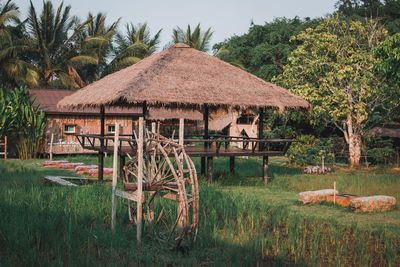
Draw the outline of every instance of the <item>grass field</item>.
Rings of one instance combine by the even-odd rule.
[[[117,212],[117,228],[115,234],[110,230],[111,188],[103,183],[76,188],[67,188],[43,184],[41,177],[47,174],[69,175],[73,172],[41,167],[42,160],[21,161],[17,160],[0,161],[0,266],[21,265],[219,265],[257,265],[278,266],[291,264],[321,266],[349,265],[400,266],[400,213],[399,206],[393,211],[377,214],[353,214],[348,209],[329,205],[299,205],[296,200],[299,191],[330,188],[335,180],[340,192],[364,195],[387,194],[400,199],[400,173],[390,173],[388,168],[377,168],[369,171],[361,170],[356,171],[338,170],[333,173],[320,176],[302,174],[300,169],[285,167],[283,158],[271,159],[270,172],[272,177],[268,186],[263,186],[259,177],[261,170],[260,162],[255,159],[236,159],[237,175],[228,175],[228,159],[220,158],[215,161],[215,183],[211,185],[206,184],[203,177],[200,188],[200,222],[198,239],[193,247],[180,250],[171,250],[167,244],[158,242],[152,227],[145,227],[142,247],[136,244],[136,228],[128,223],[126,207],[120,201]],[[96,163],[97,159],[89,155],[66,159],[76,162]],[[112,157],[106,157],[105,166],[111,167]],[[156,209],[160,209],[162,203],[156,203]]]

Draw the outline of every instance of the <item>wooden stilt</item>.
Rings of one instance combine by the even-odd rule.
[[[262,175],[263,183],[266,184],[267,184],[268,180],[268,156],[263,156],[262,167]],[[259,111],[259,116],[258,135],[258,139],[263,139],[263,132],[264,124],[263,126],[264,118],[264,108],[260,108]],[[263,147],[263,143],[259,143],[259,149],[260,151],[264,149]]]
[[[144,132],[144,119],[143,117],[139,117],[139,132],[138,137],[137,152],[138,158],[137,179],[138,186],[137,195],[138,199],[140,200],[142,199],[143,191],[142,185],[143,179],[143,154]],[[141,244],[142,222],[142,201],[138,201],[137,204],[137,238],[138,244]]]
[[[115,127],[114,145],[113,164],[113,168],[112,189],[112,212],[111,227],[114,232],[115,228],[116,210],[116,190],[117,180],[118,174],[117,176],[118,160],[118,155],[119,135],[119,124],[117,123],[116,122]]]
[[[235,173],[235,157],[231,156],[233,157],[230,157],[230,173],[233,174]]]
[[[156,122],[152,122],[151,125],[151,131],[154,135],[156,132]]]
[[[126,160],[126,156],[124,155],[120,155],[120,176],[122,180],[124,176],[124,172],[123,168],[125,165]]]
[[[213,181],[213,157],[207,157],[207,178],[209,183],[212,183]]]
[[[204,122],[204,139],[208,139],[209,137],[209,129],[208,125],[209,115],[209,110],[207,105],[205,105],[204,108],[203,118]],[[206,163],[205,157],[202,157],[201,162],[201,174],[205,175]],[[208,147],[208,143],[204,143],[204,146],[205,148]]]
[[[201,157],[201,174],[204,175],[205,173],[206,159],[205,161],[206,158],[205,157]]]
[[[99,151],[98,158],[98,180],[101,181],[103,180],[104,159],[104,139],[100,139],[100,143],[101,151]],[[104,137],[104,128],[105,114],[104,107],[102,104],[100,107],[100,136],[103,137]]]
[[[265,185],[268,183],[268,156],[263,156],[263,181]]]

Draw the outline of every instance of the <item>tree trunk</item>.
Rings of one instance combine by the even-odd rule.
[[[352,116],[348,114],[347,123],[347,136],[346,140],[349,146],[349,156],[350,168],[357,168],[360,166],[361,152],[361,135],[357,134],[354,133],[353,128]]]

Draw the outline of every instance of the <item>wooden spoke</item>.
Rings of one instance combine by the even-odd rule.
[[[144,199],[143,208],[144,219],[147,225],[153,225],[158,224],[160,228],[171,215],[175,213],[168,213],[164,206],[158,215],[153,210],[157,198],[163,197],[176,203],[176,217],[172,227],[168,232],[169,240],[176,240],[175,245],[179,245],[186,240],[193,242],[196,238],[199,214],[199,201],[198,184],[196,170],[192,161],[185,151],[184,146],[180,145],[174,141],[175,131],[169,139],[157,133],[152,133],[146,130],[145,137],[145,146],[143,154],[143,175],[142,182],[144,191],[149,191],[150,195]],[[133,155],[125,165],[123,169],[125,173],[124,177],[124,190],[134,193],[137,189],[137,178],[138,160],[137,155]],[[132,206],[129,209],[129,218],[135,219],[132,215]],[[159,224],[163,213],[165,218],[162,224]],[[135,140],[138,140],[135,132],[134,134]]]

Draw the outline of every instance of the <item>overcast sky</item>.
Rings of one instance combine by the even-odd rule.
[[[167,42],[171,41],[172,29],[178,26],[185,28],[189,23],[194,27],[197,23],[201,23],[201,28],[204,29],[211,27],[214,32],[213,36],[211,40],[211,44],[220,42],[234,35],[240,35],[248,31],[251,21],[257,24],[263,24],[269,22],[278,17],[283,17],[292,18],[297,15],[302,18],[307,17],[321,17],[333,12],[336,0],[231,0],[202,0],[198,1],[182,0],[143,0],[139,1],[127,0],[64,0],[64,5],[71,5],[72,9],[71,14],[84,18],[87,16],[88,12],[95,14],[99,12],[103,12],[107,14],[108,22],[110,23],[122,17],[119,29],[122,29],[127,22],[133,22],[135,25],[139,23],[147,22],[153,36],[159,29],[163,29],[161,36],[161,49]],[[29,4],[29,0],[13,0],[20,8],[22,19],[27,16]],[[40,10],[41,12],[43,0],[31,0],[39,14]],[[51,0],[56,8],[63,1],[59,0]]]

